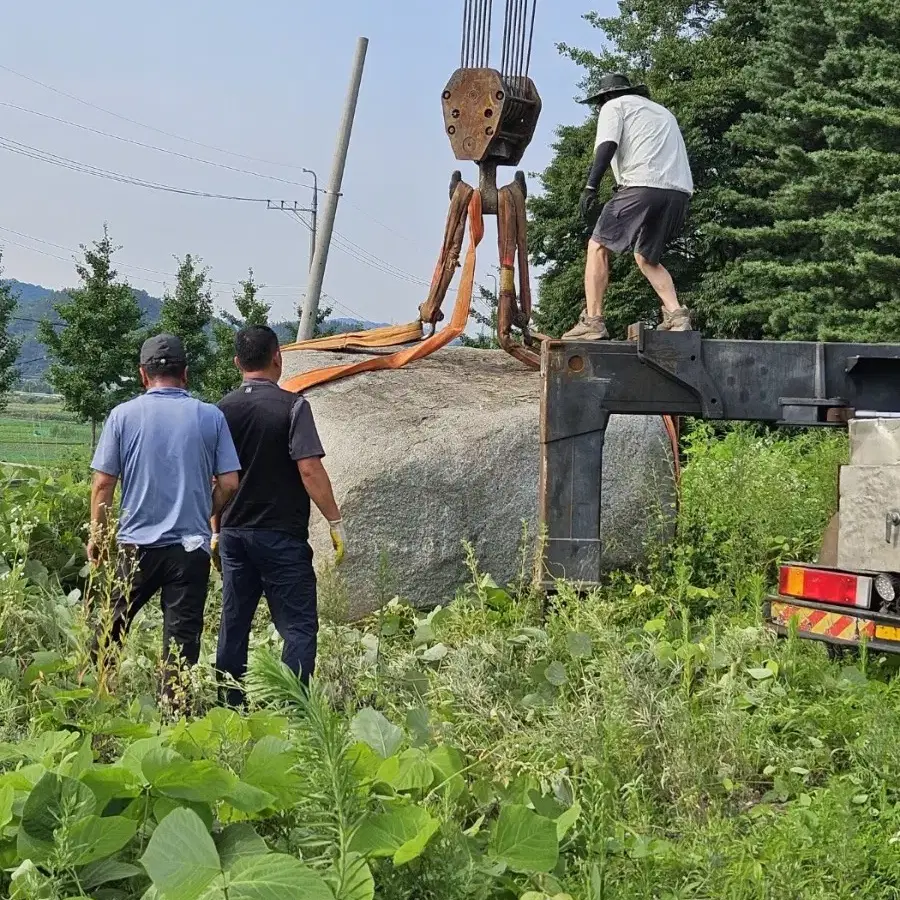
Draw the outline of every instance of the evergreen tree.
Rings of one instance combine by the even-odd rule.
[[[334,335],[337,330],[334,326],[328,324],[330,318],[333,312],[333,307],[329,306],[321,306],[317,311],[313,334],[314,337],[324,337]]]
[[[188,360],[190,382],[202,389],[207,369],[210,364],[210,343],[207,331],[213,316],[213,303],[207,267],[201,269],[201,260],[188,254],[179,262],[174,293],[165,292],[157,330],[176,335],[182,339]]]
[[[747,92],[759,110],[745,116],[731,133],[737,153],[748,158],[735,189],[720,197],[723,225],[716,233],[732,260],[721,275],[709,273],[703,299],[722,333],[748,337],[818,340],[897,341],[900,337],[900,83],[900,6],[893,0],[771,0],[766,33],[744,74]]]
[[[707,226],[718,217],[718,192],[741,160],[724,136],[750,106],[739,72],[760,29],[759,15],[764,3],[747,0],[620,0],[617,17],[586,16],[608,40],[608,49],[598,54],[561,45],[561,51],[587,71],[581,87],[585,92],[601,73],[620,71],[649,86],[652,98],[672,110],[682,127],[692,166],[696,190],[686,231],[664,260],[674,277],[682,302],[691,307],[705,273],[722,267],[724,257],[720,241],[709,234]],[[594,114],[583,124],[558,128],[553,161],[541,176],[543,191],[530,199],[530,243],[533,262],[547,268],[542,278],[537,323],[543,333],[558,334],[573,324],[583,304],[585,249],[594,224],[581,222],[577,204],[593,157],[596,118]],[[658,317],[659,301],[627,253],[614,260],[610,289],[606,299],[608,321],[612,331],[622,336],[631,322]],[[601,203],[610,198],[613,182],[609,173],[597,194]]]
[[[479,299],[485,311],[473,305],[470,314],[470,319],[477,323],[482,329],[476,337],[471,337],[465,334],[461,335],[461,343],[465,346],[477,349],[499,349],[499,343],[497,337],[498,309],[498,298],[496,294],[483,286],[479,285]]]
[[[112,256],[115,251],[105,225],[103,237],[91,247],[82,246],[84,260],[75,266],[82,285],[66,292],[70,301],[54,305],[54,311],[65,326],[59,332],[47,318],[38,325],[38,336],[53,360],[47,375],[49,382],[64,398],[65,407],[82,421],[91,423],[96,444],[96,429],[114,406],[139,392],[138,359],[143,314],[131,289],[126,282],[117,280],[118,274],[112,266]]]
[[[6,408],[9,393],[17,381],[18,375],[15,365],[19,352],[21,342],[10,334],[10,324],[17,305],[17,297],[10,284],[0,279],[0,413]],[[2,253],[0,253],[0,262],[2,262]],[[0,276],[2,276],[2,267],[0,267]]]
[[[235,351],[235,337],[238,330],[246,325],[268,325],[268,315],[271,307],[259,298],[260,286],[254,282],[252,268],[248,273],[248,278],[240,282],[241,290],[233,298],[238,311],[237,316],[224,311],[220,311],[221,318],[213,322],[213,348],[210,361],[203,384],[203,396],[210,402],[217,402],[226,394],[240,385],[240,375],[234,363]]]

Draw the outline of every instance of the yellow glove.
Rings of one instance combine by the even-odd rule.
[[[329,521],[330,534],[335,553],[334,561],[336,565],[340,565],[345,555],[346,539],[346,534],[342,519],[340,519],[335,521]]]
[[[219,549],[219,534],[213,534],[210,541],[211,555],[212,566],[221,574],[221,559]]]

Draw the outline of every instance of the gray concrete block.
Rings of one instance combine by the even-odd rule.
[[[840,477],[840,492],[838,568],[852,570],[871,570],[881,572],[900,572],[900,526],[886,530],[886,519],[895,511],[900,512],[900,465],[852,465],[842,467]]]

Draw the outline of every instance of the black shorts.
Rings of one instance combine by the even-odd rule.
[[[604,206],[598,219],[592,238],[612,252],[619,253],[629,250],[639,253],[653,265],[659,262],[668,244],[682,232],[690,205],[690,196],[680,191],[647,187],[631,187],[617,191]]]

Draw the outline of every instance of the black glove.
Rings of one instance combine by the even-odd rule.
[[[589,222],[596,204],[596,189],[587,186],[582,192],[580,200],[580,215],[585,222]]]

